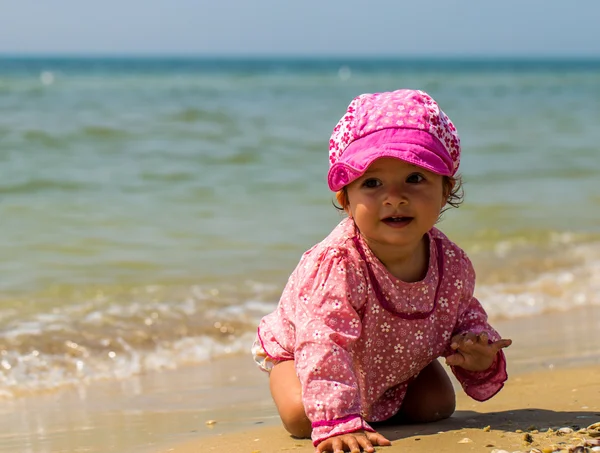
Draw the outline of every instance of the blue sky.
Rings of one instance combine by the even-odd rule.
[[[456,55],[479,56],[600,56],[600,0],[507,0],[492,2],[484,0],[431,0],[427,1],[379,0],[306,0],[293,2],[284,0],[251,1],[247,0],[106,0],[94,2],[78,0],[0,0],[0,54],[178,54],[250,56],[255,55],[368,55],[449,56]]]

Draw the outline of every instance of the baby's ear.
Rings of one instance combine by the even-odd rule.
[[[336,192],[335,196],[338,203],[341,208],[350,216],[351,216],[349,205],[347,190],[345,187],[344,188],[337,192]]]
[[[456,180],[453,178],[448,176],[444,176],[443,179],[443,200],[442,207],[446,204],[449,198],[456,183]]]

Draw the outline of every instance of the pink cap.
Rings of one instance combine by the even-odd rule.
[[[375,159],[386,157],[397,158],[441,175],[451,176],[456,173],[460,160],[460,140],[455,127],[447,116],[426,92],[415,90],[396,90],[398,91],[360,95],[351,102],[346,113],[334,128],[329,147],[330,168],[328,175],[328,186],[333,191],[338,191],[361,176]]]

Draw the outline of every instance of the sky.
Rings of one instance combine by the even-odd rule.
[[[93,2],[78,0],[0,0],[0,54],[157,55],[244,56],[523,56],[600,57],[600,0],[507,0],[491,2],[484,0],[362,0],[305,0],[293,2],[288,0],[106,0]]]

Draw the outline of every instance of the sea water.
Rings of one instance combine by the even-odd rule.
[[[414,87],[429,92],[456,124],[463,143],[461,170],[466,198],[461,208],[448,211],[438,226],[470,254],[478,274],[476,294],[493,319],[531,317],[543,313],[600,303],[600,60],[532,60],[185,59],[13,58],[0,58],[0,396],[9,397],[104,378],[124,378],[142,372],[199,363],[224,354],[247,353],[259,319],[275,307],[283,286],[303,252],[328,234],[341,219],[326,184],[330,132],[354,96],[363,93]]]

